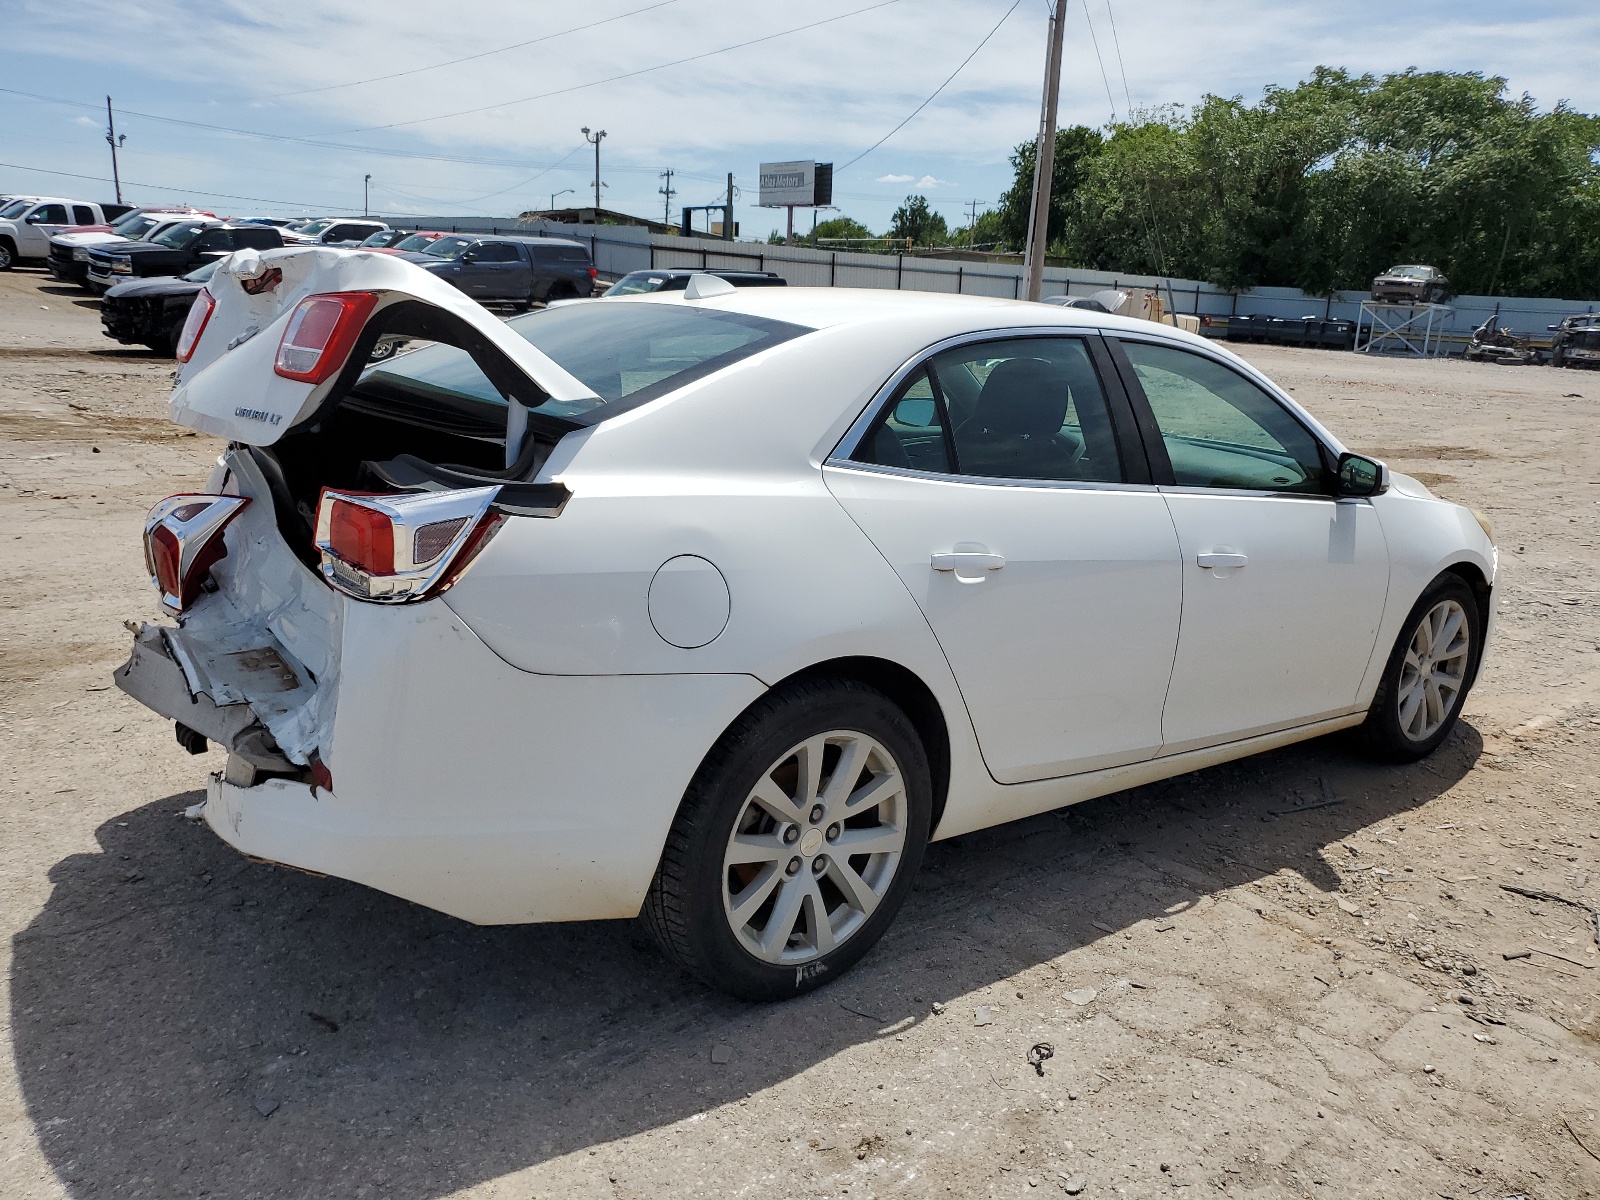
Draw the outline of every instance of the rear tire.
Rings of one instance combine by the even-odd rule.
[[[16,251],[14,243],[8,238],[0,238],[0,272],[12,270],[16,260]]]
[[[1416,761],[1434,752],[1453,731],[1475,676],[1482,652],[1483,618],[1476,595],[1460,576],[1446,572],[1429,585],[1407,616],[1362,729],[1363,740],[1372,753],[1395,762]]]
[[[932,803],[931,775],[925,750],[907,716],[881,692],[853,680],[818,680],[778,689],[755,703],[719,738],[690,784],[669,835],[643,910],[643,918],[668,957],[704,982],[745,1000],[772,1001],[807,993],[848,969],[872,948],[906,898],[928,840]]]

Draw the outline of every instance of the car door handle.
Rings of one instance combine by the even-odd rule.
[[[1248,563],[1248,557],[1242,553],[1220,552],[1199,553],[1196,558],[1197,565],[1203,569],[1226,568],[1242,568]]]
[[[1006,560],[1002,555],[980,551],[954,551],[931,554],[930,565],[934,571],[954,573],[957,582],[964,584],[975,584],[984,582],[988,572],[1003,569]]]

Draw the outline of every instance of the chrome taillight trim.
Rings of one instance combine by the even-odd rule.
[[[173,614],[183,612],[182,595],[174,596],[163,589],[156,574],[152,538],[158,528],[164,528],[176,539],[179,549],[178,579],[180,591],[199,557],[221,536],[226,527],[250,502],[248,497],[204,494],[179,494],[164,499],[150,509],[144,525],[143,538],[147,571],[163,607]],[[183,510],[196,504],[204,506],[200,511],[184,518],[177,515]]]
[[[476,488],[378,496],[325,490],[319,503],[315,538],[322,574],[333,587],[355,598],[381,603],[404,603],[425,597],[445,575],[468,541],[472,539],[501,489],[500,484]],[[339,557],[331,547],[332,502],[336,500],[381,513],[388,518],[393,528],[396,571],[390,575],[372,575]],[[426,526],[460,518],[467,518],[445,549],[423,564],[413,558],[417,531]]]

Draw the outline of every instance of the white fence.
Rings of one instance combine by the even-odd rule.
[[[1024,286],[1020,264],[959,261],[938,257],[823,250],[651,233],[642,228],[507,221],[477,218],[392,218],[390,224],[411,228],[564,237],[589,245],[596,267],[610,278],[648,268],[697,267],[715,269],[773,271],[792,285],[900,289],[1020,298]],[[1297,289],[1267,287],[1231,292],[1201,281],[1051,267],[1045,268],[1043,295],[1087,295],[1107,287],[1157,288],[1173,311],[1213,317],[1253,314],[1297,319],[1308,316],[1354,320],[1368,292],[1341,292],[1328,296],[1311,296]],[[1597,302],[1459,295],[1448,302],[1454,313],[1445,319],[1445,334],[1458,342],[1490,315],[1498,315],[1501,324],[1539,339],[1565,315],[1597,311]]]

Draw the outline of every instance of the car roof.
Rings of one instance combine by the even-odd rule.
[[[443,235],[446,236],[457,236],[480,241],[517,242],[530,244],[567,246],[587,250],[583,243],[570,239],[546,237],[531,235],[516,235],[482,234],[466,231]]]

